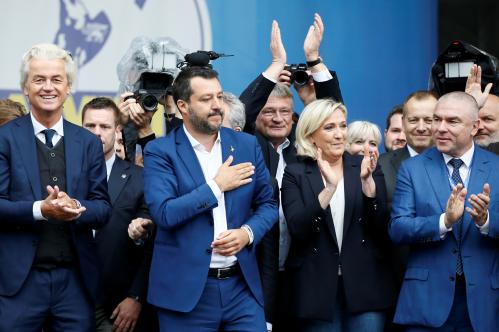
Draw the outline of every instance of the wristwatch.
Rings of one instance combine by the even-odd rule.
[[[319,56],[316,60],[310,61],[306,61],[306,63],[308,67],[312,67],[322,62],[322,60]]]

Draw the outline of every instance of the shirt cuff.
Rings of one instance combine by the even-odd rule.
[[[324,82],[333,79],[333,77],[329,71],[327,70],[318,72],[311,73],[311,74],[315,82]]]
[[[248,225],[245,224],[241,226],[241,229],[245,230],[247,232],[249,239],[249,245],[251,245],[253,243],[254,237],[251,227]]]
[[[36,220],[48,220],[42,214],[41,209],[41,205],[42,201],[35,201],[33,204],[33,218]]]
[[[489,231],[489,213],[487,209],[487,219],[485,223],[481,226],[475,224],[478,229],[479,229],[480,233],[484,235],[488,235]]]
[[[268,80],[274,83],[277,83],[277,80],[273,79],[274,78],[269,77],[264,73],[266,72],[262,72],[262,76]]]
[[[450,228],[448,228],[446,227],[444,219],[445,219],[445,213],[443,213],[440,215],[439,222],[439,229],[440,237],[442,240],[445,236],[447,232],[452,231],[452,227]]]
[[[218,200],[221,198],[222,194],[221,190],[220,189],[214,180],[209,180],[207,183],[210,188],[212,191],[214,195],[217,199]]]
[[[272,324],[268,322],[266,322],[267,332],[271,332],[272,330]]]

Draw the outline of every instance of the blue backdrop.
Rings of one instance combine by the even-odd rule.
[[[251,80],[268,66],[271,58],[269,49],[271,22],[275,18],[279,23],[289,63],[304,62],[303,40],[316,12],[320,14],[325,24],[325,33],[320,51],[329,68],[337,71],[345,103],[349,112],[349,121],[364,119],[377,123],[383,131],[386,115],[394,105],[402,103],[405,97],[415,90],[426,89],[431,66],[437,55],[437,1],[430,0],[386,1],[335,1],[303,0],[295,1],[283,0],[265,1],[221,0],[207,0],[211,19],[214,50],[236,56],[215,61],[214,67],[219,71],[224,89],[239,94]],[[296,108],[300,112],[303,106],[297,101]]]

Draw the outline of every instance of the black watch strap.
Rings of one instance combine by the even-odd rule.
[[[322,62],[322,60],[319,56],[316,60],[311,61],[307,61],[306,63],[308,67],[312,67]]]

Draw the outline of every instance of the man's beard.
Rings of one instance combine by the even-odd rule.
[[[195,129],[201,133],[211,135],[217,133],[220,129],[222,125],[222,121],[218,125],[214,125],[210,124],[207,120],[200,116],[198,116],[189,106],[188,110],[190,123]],[[220,115],[222,120],[224,116],[224,111],[220,109],[216,111],[212,111],[208,114],[208,118],[211,116]]]
[[[482,147],[486,147],[491,144],[497,142],[499,142],[499,132],[494,132],[484,138],[479,139],[481,140],[476,140],[475,143]],[[482,133],[479,129],[476,136],[480,135]]]

